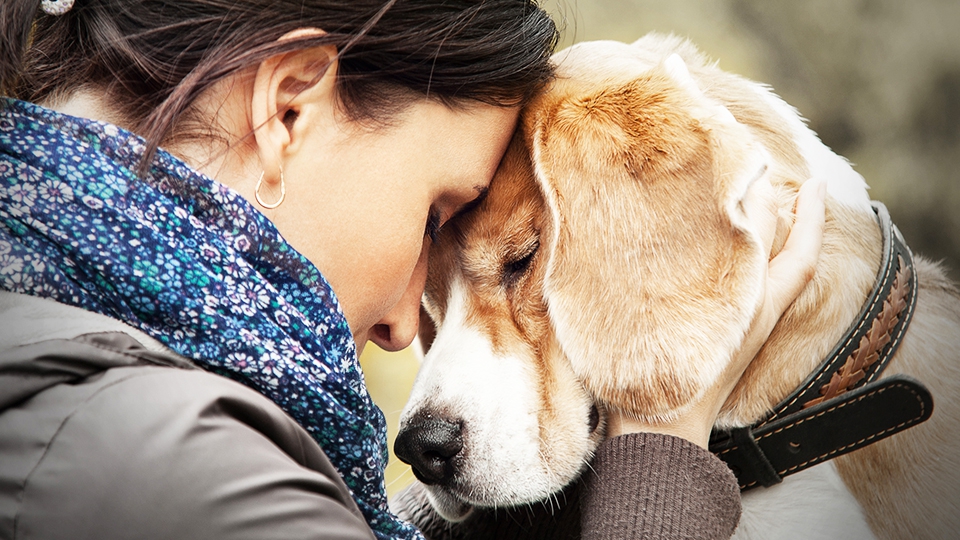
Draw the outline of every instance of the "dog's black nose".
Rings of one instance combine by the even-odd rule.
[[[410,464],[417,479],[426,484],[441,484],[453,477],[456,472],[457,462],[456,458],[463,448],[461,424],[435,418],[415,419],[403,428],[397,436],[394,447],[395,454],[401,461]]]

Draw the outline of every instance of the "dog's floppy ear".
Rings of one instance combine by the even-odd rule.
[[[668,419],[698,397],[718,377],[741,342],[757,308],[766,258],[754,236],[742,227],[738,206],[749,180],[743,180],[746,157],[719,141],[729,140],[724,130],[737,128],[728,111],[705,100],[679,56],[670,58],[657,68],[630,82],[589,90],[575,84],[549,92],[523,121],[535,169],[552,219],[544,237],[547,260],[544,293],[560,345],[584,384],[601,402],[652,420]]]

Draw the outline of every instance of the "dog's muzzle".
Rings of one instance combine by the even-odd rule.
[[[462,457],[463,444],[461,423],[433,417],[432,415],[423,415],[411,419],[397,436],[394,447],[395,454],[400,460],[410,465],[417,479],[426,485],[447,484],[455,475]]]

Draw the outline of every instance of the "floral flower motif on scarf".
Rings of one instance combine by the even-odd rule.
[[[135,172],[146,148],[142,139],[113,125],[63,115],[32,104],[0,98],[0,288],[51,299],[113,317],[143,331],[204,368],[243,383],[273,400],[316,439],[342,476],[378,538],[421,538],[420,533],[387,510],[383,472],[387,459],[385,420],[366,392],[351,333],[332,290],[317,268],[285,242],[271,222],[237,193],[199,173],[168,153],[159,150],[146,177],[138,178]]]

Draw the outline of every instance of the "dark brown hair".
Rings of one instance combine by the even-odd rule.
[[[129,126],[147,139],[151,150],[171,135],[196,98],[212,85],[240,69],[255,65],[275,54],[329,44],[336,45],[339,54],[338,95],[343,110],[353,119],[378,119],[417,97],[428,97],[452,104],[473,101],[505,106],[522,104],[553,75],[548,59],[558,39],[555,25],[534,0],[77,0],[72,10],[61,16],[49,16],[39,10],[40,0],[1,0],[0,5],[0,91],[9,96],[35,102],[88,87],[103,93],[133,125]],[[279,42],[282,35],[301,27],[321,28],[327,34]]]

